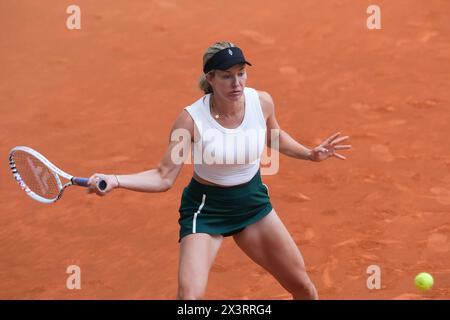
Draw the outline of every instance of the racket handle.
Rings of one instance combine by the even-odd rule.
[[[89,185],[88,183],[89,179],[87,178],[73,177],[71,180],[73,184],[85,187],[88,187]],[[107,185],[106,181],[104,180],[100,180],[98,184],[98,188],[102,191],[106,189]]]
[[[71,182],[75,185],[86,187],[90,186],[89,185],[88,183],[89,179],[87,178],[73,177],[71,180]]]
[[[76,186],[88,187],[89,185],[89,179],[87,178],[83,178],[73,177],[72,179],[72,183],[78,185]],[[100,180],[99,184],[98,182],[98,187],[101,191],[105,190],[108,185],[105,180]]]

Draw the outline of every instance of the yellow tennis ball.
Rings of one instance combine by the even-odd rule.
[[[415,284],[418,289],[423,290],[427,290],[431,289],[434,283],[434,280],[431,274],[424,272],[420,273],[415,277]]]

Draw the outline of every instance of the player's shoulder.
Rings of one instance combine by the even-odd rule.
[[[256,90],[260,99],[260,100],[264,100],[266,102],[272,103],[273,105],[273,100],[270,94],[266,91],[260,90]]]
[[[268,115],[272,114],[274,111],[275,105],[272,97],[268,92],[260,90],[256,90],[258,94],[263,112]]]
[[[193,132],[194,126],[194,121],[189,113],[186,109],[183,109],[179,114],[174,122],[172,130],[179,129],[186,129],[192,132]]]

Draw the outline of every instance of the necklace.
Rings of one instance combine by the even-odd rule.
[[[212,98],[210,99],[211,103],[211,111],[213,111],[215,113],[214,118],[219,119],[220,115],[213,110],[214,108],[214,103]]]
[[[215,119],[219,119],[220,117],[220,115],[216,112],[215,112],[214,108],[215,110],[214,100],[212,99],[212,95],[210,98],[210,106],[211,112],[215,114],[214,117]]]

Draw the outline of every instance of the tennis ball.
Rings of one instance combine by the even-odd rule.
[[[434,279],[433,278],[429,273],[423,272],[421,273],[419,273],[415,278],[415,284],[418,289],[423,290],[427,290],[431,289],[434,283]]]

